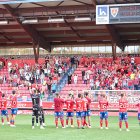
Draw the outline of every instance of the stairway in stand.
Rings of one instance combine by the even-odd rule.
[[[88,83],[89,84],[84,84],[83,80],[82,79],[82,72],[83,70],[87,71],[89,69],[82,66],[80,64],[77,69],[75,71],[72,76],[72,83],[70,84],[66,84],[64,88],[61,90],[60,95],[62,95],[64,97],[65,95],[65,97],[69,94],[70,90],[73,90],[75,96],[76,94],[77,96],[77,91],[79,93],[83,93],[85,89],[86,90],[89,90],[90,88],[90,84]],[[76,75],[74,74],[78,75],[78,83],[76,84],[74,84],[73,76]]]

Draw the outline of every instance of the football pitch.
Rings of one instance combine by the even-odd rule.
[[[109,117],[109,128],[108,130],[104,129],[102,131],[99,127],[99,117],[97,116],[92,116],[91,119],[92,124],[92,128],[78,129],[77,130],[76,119],[75,122],[75,127],[73,128],[69,127],[64,129],[62,129],[60,125],[58,129],[55,128],[54,121],[54,117],[52,116],[47,116],[45,117],[47,126],[44,130],[40,130],[39,127],[35,126],[35,129],[32,130],[31,127],[31,116],[29,115],[18,115],[16,119],[16,127],[14,128],[12,128],[6,124],[3,127],[0,122],[0,140],[140,140],[140,125],[139,127],[138,121],[136,117],[129,117],[129,126],[130,132],[126,132],[124,125],[124,122],[122,131],[119,131],[118,124],[118,117]]]

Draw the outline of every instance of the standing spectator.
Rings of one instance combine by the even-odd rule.
[[[71,57],[71,68],[75,63],[75,58],[73,57]]]
[[[50,79],[47,83],[48,94],[50,95],[51,93],[51,86],[52,84]]]
[[[85,70],[83,70],[82,73],[82,80],[84,80],[85,72]]]
[[[41,84],[43,84],[45,76],[43,72],[42,73],[40,76]]]
[[[44,81],[42,86],[41,89],[41,93],[43,96],[46,95],[47,88],[46,83],[46,81]]]
[[[85,73],[84,80],[84,84],[87,84],[87,75]]]
[[[135,61],[135,58],[133,57],[131,57],[131,65],[134,65]]]
[[[94,90],[94,81],[91,77],[90,82],[90,86],[91,90]]]
[[[47,68],[44,68],[44,72],[46,78],[47,76]]]
[[[3,77],[3,84],[7,83],[7,78],[5,74]]]
[[[35,77],[34,79],[33,73],[30,78],[30,82],[32,85],[35,81]]]
[[[70,72],[68,75],[68,84],[71,84],[71,78],[72,76]]]
[[[58,72],[59,77],[63,76],[62,75],[62,71],[63,73],[62,68],[63,67],[59,67]]]
[[[74,75],[74,84],[77,84],[78,80],[78,75]]]
[[[135,76],[134,83],[134,90],[138,90],[139,83],[139,79],[136,77]]]
[[[99,90],[100,88],[100,81],[98,80],[96,80],[95,85],[96,85],[96,89]]]
[[[89,83],[90,75],[89,73],[91,72],[87,71],[86,71],[87,83]]]
[[[128,88],[131,90],[133,90],[133,80],[129,79],[128,82]]]

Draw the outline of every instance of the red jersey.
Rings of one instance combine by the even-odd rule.
[[[138,108],[138,113],[140,113],[140,103],[136,104],[136,105]]]
[[[11,102],[11,108],[17,108],[17,96],[15,95],[13,96],[12,94],[10,98]]]
[[[128,101],[126,99],[122,98],[119,100],[119,112],[127,112],[127,107]]]
[[[0,106],[1,110],[6,110],[7,108],[7,99],[5,98],[1,98],[0,102]]]
[[[82,112],[83,110],[83,100],[79,98],[78,98],[75,100],[76,104],[76,111],[78,112]]]
[[[83,111],[87,111],[88,100],[85,98],[82,99],[83,103],[82,101],[83,105]]]
[[[100,112],[102,112],[107,111],[108,105],[108,101],[105,99],[101,99],[99,102]]]
[[[74,101],[71,99],[69,99],[65,101],[67,112],[73,112],[74,110]]]
[[[88,99],[87,110],[90,110],[91,99],[88,97],[86,97],[87,101]]]
[[[64,101],[62,98],[54,98],[54,111],[57,112],[62,112],[63,111]]]

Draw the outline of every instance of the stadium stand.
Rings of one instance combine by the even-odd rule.
[[[19,88],[19,92],[23,95],[23,98],[18,100],[25,100],[30,101],[30,93],[29,89],[37,86],[43,92],[48,101],[52,101],[53,97],[47,96],[59,91],[61,95],[66,96],[70,91],[77,95],[77,92],[83,92],[83,90],[140,90],[140,68],[139,57],[133,57],[127,56],[119,58],[114,61],[112,58],[106,57],[105,58],[101,57],[83,56],[78,55],[73,57],[67,56],[57,57],[59,56],[48,56],[40,59],[38,64],[35,64],[35,60],[31,58],[26,60],[20,59],[13,59],[5,60],[5,65],[0,71],[0,78],[1,90],[10,94],[13,89]],[[134,64],[133,62],[134,59]]]

